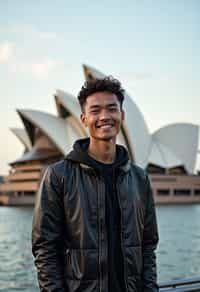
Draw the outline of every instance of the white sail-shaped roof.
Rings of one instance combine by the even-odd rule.
[[[153,141],[155,141],[163,145],[175,155],[179,160],[180,158],[181,163],[190,174],[194,172],[198,149],[199,127],[196,125],[184,123],[175,123],[177,124],[172,124],[161,128],[152,134]],[[175,163],[175,157],[174,160]],[[156,163],[156,158],[155,161]]]
[[[150,153],[148,160],[148,163],[156,165],[163,168],[173,168],[178,166],[182,166],[183,164],[180,158],[175,155],[169,148],[158,141],[157,140],[153,140]]]
[[[30,127],[31,124],[34,129],[34,127],[38,127],[52,142],[61,152],[64,156],[65,155],[70,151],[75,139],[79,138],[79,135],[74,128],[72,124],[70,118],[67,123],[62,119],[58,117],[54,116],[50,114],[38,111],[30,110],[18,110],[18,112],[23,121],[28,133],[30,138],[33,142],[34,145],[34,143],[32,135],[32,131]],[[28,121],[29,126],[27,127],[26,121]]]
[[[87,131],[83,126],[80,121],[80,117],[81,113],[80,106],[74,96],[68,93],[61,90],[56,90],[55,98],[56,102],[56,104],[59,116],[61,117],[60,104],[65,109],[69,116],[71,116],[71,121],[79,133],[81,138],[82,137],[87,136]]]
[[[17,128],[11,128],[10,130],[14,133],[17,138],[21,141],[24,146],[26,150],[26,151],[31,150],[32,147],[31,142],[28,135],[27,134],[26,130],[25,129]]]
[[[71,94],[62,90],[57,89],[55,94],[56,102],[57,106],[60,102],[63,105],[70,115],[71,115],[79,121],[80,120],[80,116],[81,112],[80,107],[75,97]],[[59,112],[58,113],[59,115]]]
[[[126,145],[134,158],[135,162],[142,167],[146,167],[148,160],[149,153],[151,148],[151,136],[143,116],[139,109],[130,96],[126,92],[123,107],[125,111],[125,120],[123,124],[123,133],[125,141],[127,141]],[[91,77],[101,79],[105,77],[105,75],[93,68],[86,65],[83,65],[86,80],[90,80]]]
[[[87,81],[91,81],[93,79],[103,79],[105,76],[106,75],[92,67],[85,64],[83,64],[83,69],[85,77],[85,78]]]
[[[182,166],[189,174],[194,172],[197,159],[199,132],[199,126],[186,123],[178,123],[166,126],[156,131],[151,136],[143,116],[138,107],[126,92],[123,106],[125,111],[125,119],[120,132],[117,138],[117,142],[126,146],[132,159],[139,165],[144,168],[149,164],[153,164],[166,169]],[[12,131],[24,145],[27,151],[32,151],[38,142],[38,138],[41,132],[42,136],[48,138],[55,150],[64,155],[70,151],[75,140],[88,136],[88,131],[85,129],[80,120],[81,109],[77,99],[72,95],[61,90],[57,90],[55,96],[56,104],[58,112],[58,117],[44,112],[31,110],[17,110],[24,124],[25,129],[19,129],[13,128]],[[89,66],[83,64],[86,80],[101,79],[105,77],[104,74]]]

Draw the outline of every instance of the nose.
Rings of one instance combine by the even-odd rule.
[[[102,109],[99,116],[99,120],[110,120],[110,115],[108,111],[109,110],[103,109]]]

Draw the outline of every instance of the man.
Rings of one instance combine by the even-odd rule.
[[[82,110],[81,117],[81,122],[89,130],[89,138],[76,141],[72,152],[63,160],[48,167],[41,183],[35,209],[32,238],[33,244],[33,252],[38,273],[38,278],[41,291],[46,292],[106,292],[159,291],[156,282],[156,268],[155,251],[158,241],[158,236],[154,202],[148,177],[142,169],[130,162],[127,151],[123,146],[116,145],[116,139],[124,118],[123,104],[124,92],[118,80],[108,77],[102,80],[98,80],[85,83],[80,92],[78,98]]]

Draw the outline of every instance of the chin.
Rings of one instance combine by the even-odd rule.
[[[91,137],[96,140],[107,141],[113,140],[114,141],[116,140],[118,133],[119,132],[111,133],[92,133],[91,131],[90,136]]]
[[[112,136],[114,135],[110,136],[103,136],[96,138],[99,140],[108,141],[112,140],[116,140],[116,136]]]

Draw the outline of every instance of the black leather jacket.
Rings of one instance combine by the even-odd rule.
[[[32,248],[38,273],[38,278],[41,291],[46,292],[79,292],[115,292],[108,291],[108,287],[107,242],[105,219],[105,187],[103,179],[91,168],[86,165],[65,159],[48,167],[41,183],[37,198],[33,223],[32,242]],[[159,291],[156,282],[156,264],[155,251],[158,241],[158,235],[154,202],[148,177],[142,169],[128,161],[127,163],[119,167],[118,175],[115,183],[121,214],[121,244],[123,253],[124,271],[124,278],[127,292],[140,291]]]

